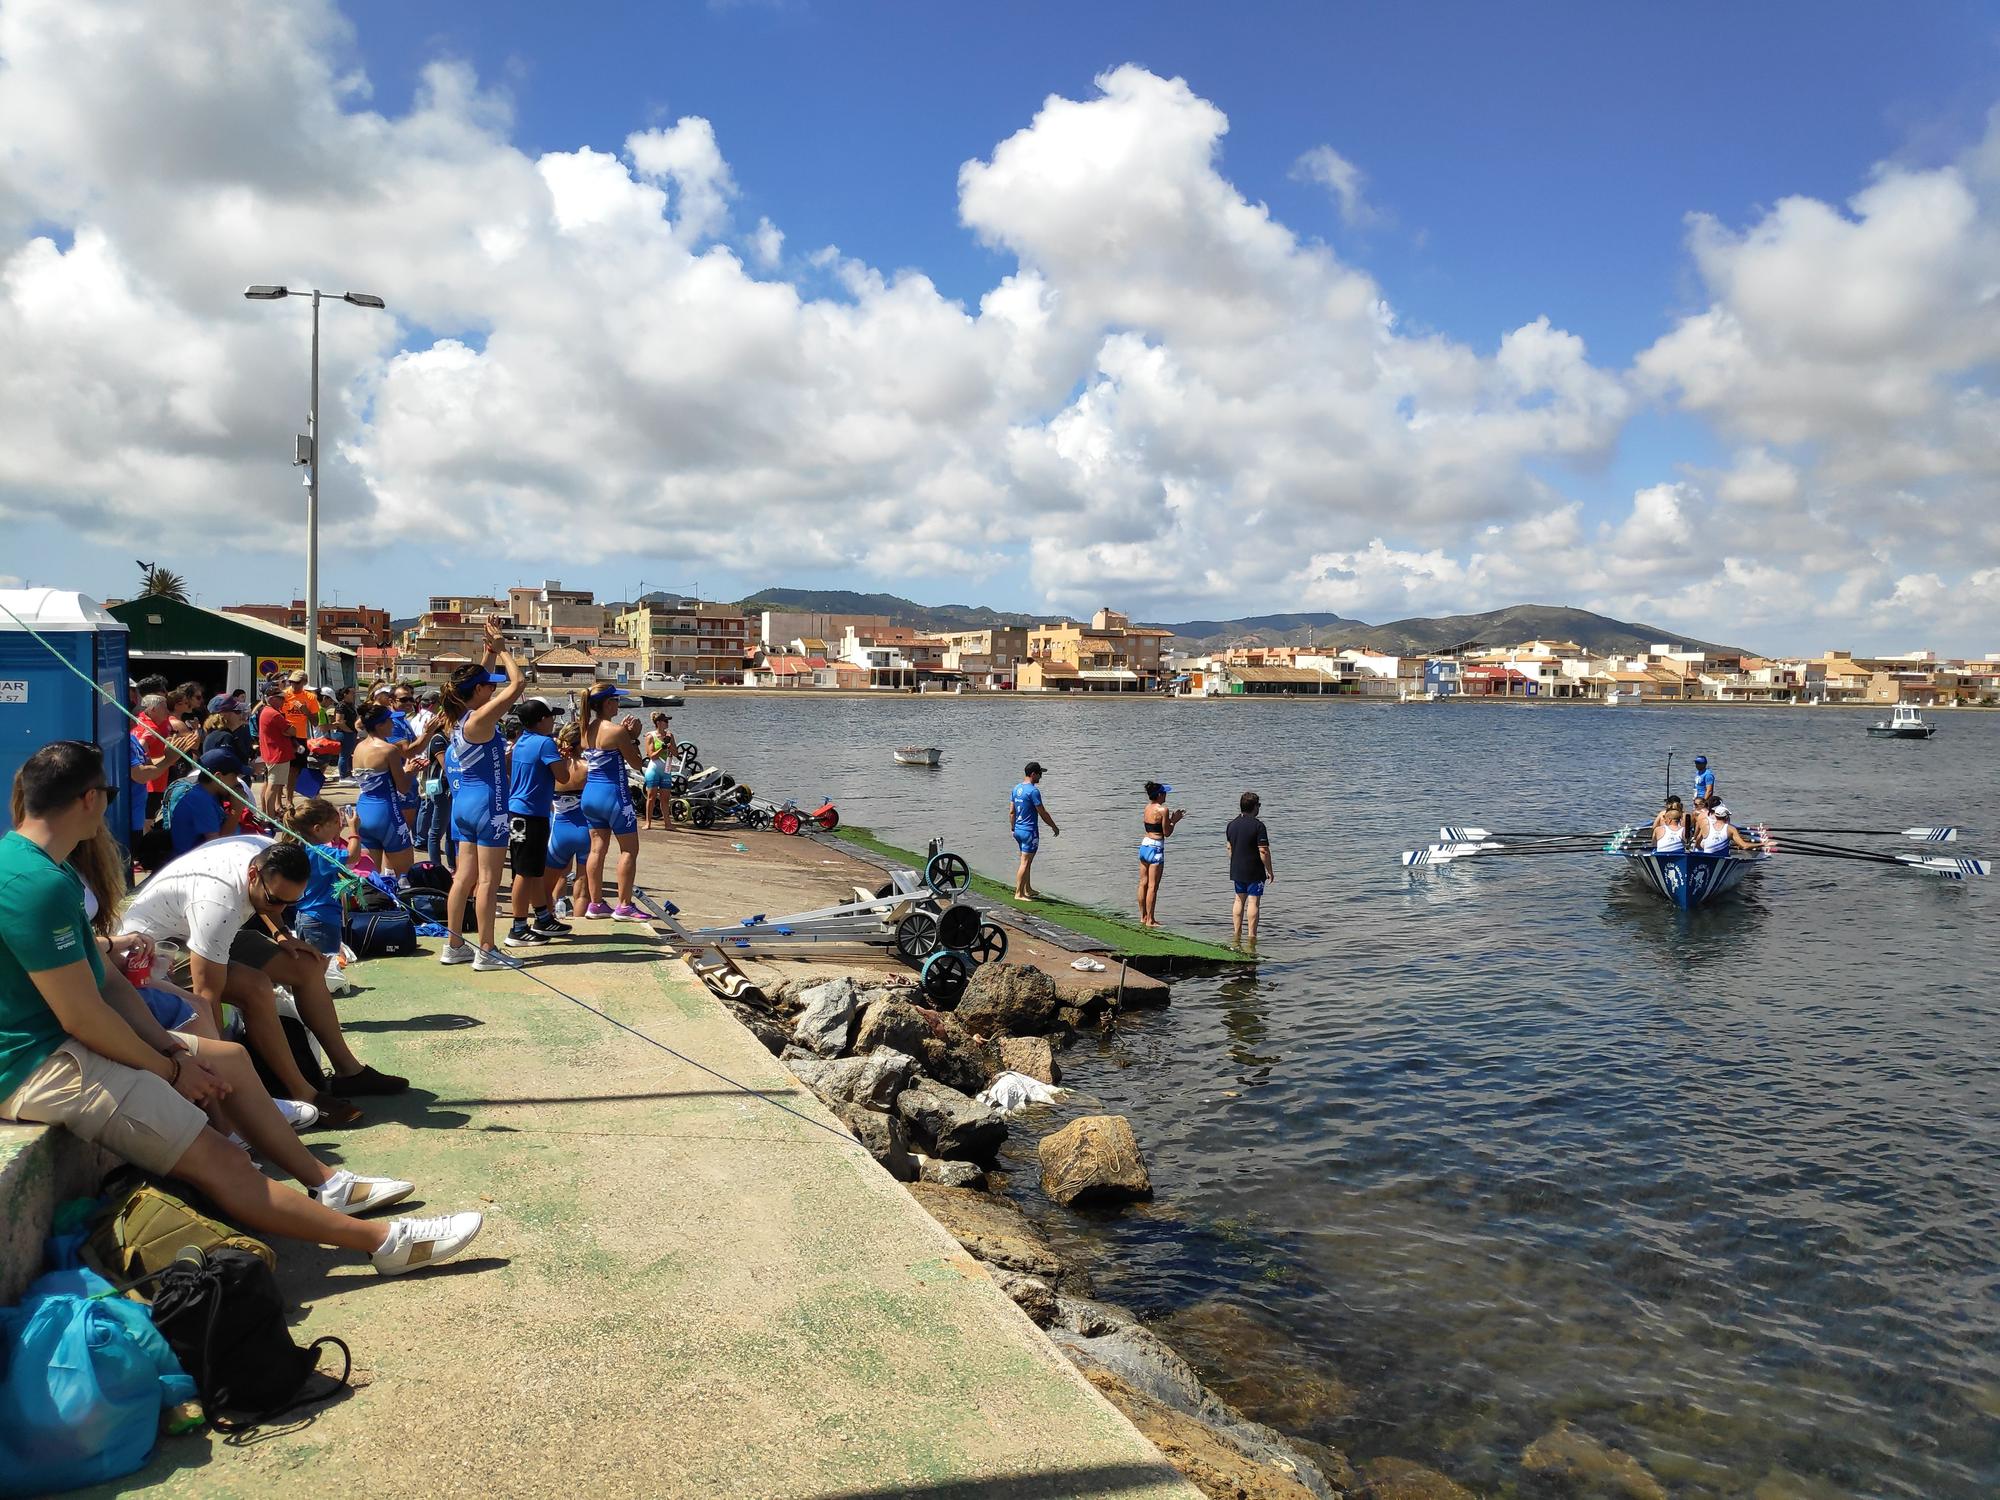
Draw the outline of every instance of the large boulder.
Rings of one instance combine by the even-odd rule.
[[[1130,1315],[1105,1305],[1060,1297],[1049,1336],[1098,1388],[1164,1449],[1172,1462],[1208,1493],[1331,1498],[1339,1493],[1311,1459],[1293,1448],[1275,1430],[1251,1421],[1207,1388],[1189,1364]],[[1178,1433],[1180,1441],[1200,1452],[1211,1442],[1219,1453],[1231,1454],[1230,1469],[1240,1474],[1239,1489],[1211,1488],[1197,1470],[1187,1467],[1158,1432]],[[1103,1330],[1094,1334],[1078,1333],[1079,1313],[1088,1314],[1086,1325]]]
[[[896,1109],[918,1140],[935,1156],[988,1162],[1009,1134],[1005,1118],[998,1110],[933,1079],[919,1076],[896,1097]]]
[[[1060,1082],[1060,1070],[1055,1060],[1052,1042],[1049,1038],[1038,1036],[1023,1037],[1002,1036],[996,1042],[1001,1070],[1020,1073],[1043,1083],[1053,1085]]]
[[[794,1023],[793,1038],[795,1044],[823,1057],[836,1057],[848,1049],[861,991],[853,979],[844,977],[807,989],[797,997],[802,1007]]]
[[[990,1273],[994,1282],[1040,1327],[1047,1329],[1057,1317],[1057,1295],[1048,1282],[1040,1278],[994,1268]]]
[[[1478,1500],[1472,1492],[1439,1472],[1412,1461],[1394,1458],[1377,1458],[1361,1465],[1362,1476],[1366,1482],[1360,1493],[1364,1500]]]
[[[865,1006],[855,1035],[854,1047],[857,1052],[866,1053],[878,1047],[887,1047],[914,1057],[921,1054],[924,1043],[932,1039],[934,1034],[925,1012],[913,1004],[886,994]]]
[[[919,1181],[956,1188],[984,1191],[987,1185],[986,1173],[978,1164],[969,1161],[953,1160],[926,1156],[919,1159]]]
[[[1618,1495],[1630,1500],[1666,1500],[1666,1490],[1635,1458],[1603,1443],[1565,1421],[1560,1421],[1523,1451],[1521,1467],[1567,1489],[1598,1495]]]
[[[939,1014],[933,1035],[926,1039],[917,1053],[925,1074],[962,1093],[976,1096],[999,1071],[999,1053],[994,1043],[976,1038],[951,1017]]]
[[[909,1192],[971,1255],[988,1265],[1037,1277],[1073,1295],[1087,1290],[1087,1277],[1066,1264],[1020,1211],[1007,1202],[976,1191],[921,1182],[910,1185]]]
[[[1047,1032],[1054,1022],[1059,1003],[1056,981],[1038,968],[1001,962],[982,965],[975,970],[955,1010],[956,1019],[970,1032],[988,1037],[1034,1035]]]
[[[1328,1487],[1316,1489],[1308,1485],[1302,1473],[1310,1464],[1295,1454],[1284,1468],[1252,1455],[1223,1432],[1134,1390],[1109,1371],[1086,1367],[1084,1376],[1153,1444],[1172,1467],[1206,1496],[1227,1496],[1234,1500],[1315,1500],[1338,1493]]]
[[[1125,1201],[1150,1198],[1154,1189],[1128,1120],[1121,1116],[1081,1116],[1038,1143],[1043,1191],[1054,1201],[1065,1206],[1088,1201]]]
[[[915,1182],[919,1175],[919,1160],[909,1152],[906,1134],[899,1119],[895,1115],[852,1104],[836,1103],[828,1107],[889,1174],[902,1182]]]
[[[890,1109],[917,1071],[914,1058],[885,1048],[858,1057],[825,1059],[785,1059],[787,1068],[804,1084],[827,1103],[848,1103],[885,1111]]]

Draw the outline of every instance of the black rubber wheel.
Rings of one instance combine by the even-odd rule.
[[[925,995],[939,1008],[954,1007],[962,997],[970,977],[970,965],[963,953],[943,948],[930,956],[922,965],[921,982]]]
[[[920,964],[939,949],[939,919],[935,914],[919,909],[908,913],[897,926],[894,940],[897,953],[907,962]]]
[[[692,742],[681,741],[680,746],[680,755],[682,764],[690,773],[699,765],[698,752],[697,746]]]
[[[873,894],[874,898],[881,899],[892,897],[895,893],[895,886],[893,880],[883,883],[874,889]]]
[[[682,797],[676,797],[669,800],[668,809],[671,819],[676,822],[688,822],[691,816],[691,808],[687,799]]]
[[[977,935],[969,950],[972,957],[980,964],[997,962],[1003,959],[1007,951],[1008,941],[1006,930],[1000,924],[989,921],[980,924]]]
[[[696,828],[705,829],[712,827],[717,819],[714,806],[711,802],[703,801],[693,805],[691,811],[691,821]]]
[[[965,889],[970,879],[969,866],[965,860],[951,852],[942,852],[931,857],[925,868],[925,882],[934,890],[956,892]]]
[[[954,905],[945,909],[939,917],[938,932],[940,946],[955,950],[969,950],[977,940],[981,919],[975,909],[966,905]]]

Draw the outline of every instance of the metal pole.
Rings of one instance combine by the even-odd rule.
[[[311,382],[308,431],[310,463],[308,469],[307,546],[305,660],[309,692],[321,689],[318,649],[318,499],[319,316],[321,292],[316,288],[312,294]]]

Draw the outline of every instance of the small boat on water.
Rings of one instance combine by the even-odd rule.
[[[1682,910],[1693,910],[1737,887],[1745,877],[1769,858],[1768,853],[1703,853],[1695,851],[1662,852],[1640,849],[1615,850],[1633,866],[1648,885]]]
[[[940,747],[898,747],[891,753],[898,764],[936,767],[941,763],[942,752]]]
[[[1868,729],[1869,736],[1904,739],[1927,739],[1936,732],[1936,726],[1924,720],[1913,705],[1897,705],[1893,710],[1891,720],[1870,725]]]

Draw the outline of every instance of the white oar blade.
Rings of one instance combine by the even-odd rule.
[[[1927,874],[1960,880],[1972,877],[1984,877],[1990,874],[1990,865],[1987,861],[1970,858],[1926,858],[1915,856],[1898,856],[1898,862]]]
[[[1439,839],[1448,842],[1478,842],[1491,838],[1492,834],[1483,828],[1452,825],[1443,825],[1439,831]]]
[[[1401,857],[1402,864],[1406,867],[1417,868],[1448,863],[1456,856],[1452,851],[1453,846],[1430,845],[1419,849],[1404,851]]]
[[[1946,843],[1958,841],[1959,829],[1951,826],[1931,828],[1911,828],[1902,831],[1904,836],[1912,839],[1936,843]]]

